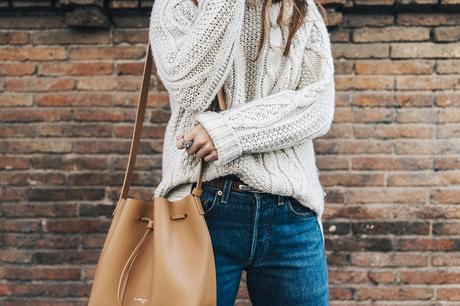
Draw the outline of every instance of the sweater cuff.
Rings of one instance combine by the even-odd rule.
[[[226,120],[219,113],[211,111],[205,111],[199,113],[195,116],[195,120],[201,123],[208,133],[214,144],[218,155],[218,159],[214,161],[217,166],[225,165],[242,154],[242,148],[237,138],[235,130],[227,124]]]

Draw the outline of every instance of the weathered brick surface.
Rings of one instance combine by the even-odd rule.
[[[329,266],[331,305],[460,305],[460,91],[460,0],[321,0],[327,10],[335,60],[337,97],[334,123],[329,133],[314,142],[322,182],[327,192],[324,225]],[[96,263],[110,223],[111,213],[118,198],[128,155],[148,31],[148,15],[153,1],[137,0],[127,1],[73,0],[25,1],[0,1],[0,234],[2,245],[0,252],[0,305],[86,306]],[[162,140],[170,113],[167,94],[154,72],[142,141],[131,195],[148,199],[159,181],[160,173]],[[244,273],[236,305],[250,305]]]

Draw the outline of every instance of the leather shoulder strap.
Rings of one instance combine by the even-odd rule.
[[[145,63],[144,62],[143,76],[141,88],[137,110],[134,129],[132,139],[129,156],[128,163],[122,188],[120,196],[120,199],[127,199],[129,188],[132,180],[134,168],[137,156],[143,124],[147,102],[151,78],[152,70],[152,64],[153,58],[152,56],[150,43],[148,43],[147,48]]]

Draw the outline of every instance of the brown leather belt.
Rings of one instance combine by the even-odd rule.
[[[257,191],[256,189],[246,184],[240,179],[237,176],[233,175],[228,175],[220,177],[219,177],[209,181],[203,181],[202,184],[212,186],[223,190],[225,183],[226,179],[230,177],[232,177],[233,178],[231,186],[231,191]],[[194,187],[196,183],[193,183]]]

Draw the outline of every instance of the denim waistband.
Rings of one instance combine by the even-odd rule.
[[[221,199],[221,203],[226,203],[230,194],[230,192],[234,192],[251,195],[252,194],[257,194],[264,195],[277,196],[278,198],[278,205],[283,205],[284,203],[284,199],[285,197],[281,195],[269,193],[268,192],[259,190],[253,187],[246,184],[244,184],[245,186],[244,185],[245,190],[236,191],[232,190],[231,189],[232,182],[233,180],[239,178],[235,175],[231,174],[221,177],[221,178],[225,180],[224,185],[222,192]],[[206,185],[206,181],[201,184]],[[213,188],[217,187],[211,186],[209,187]]]

